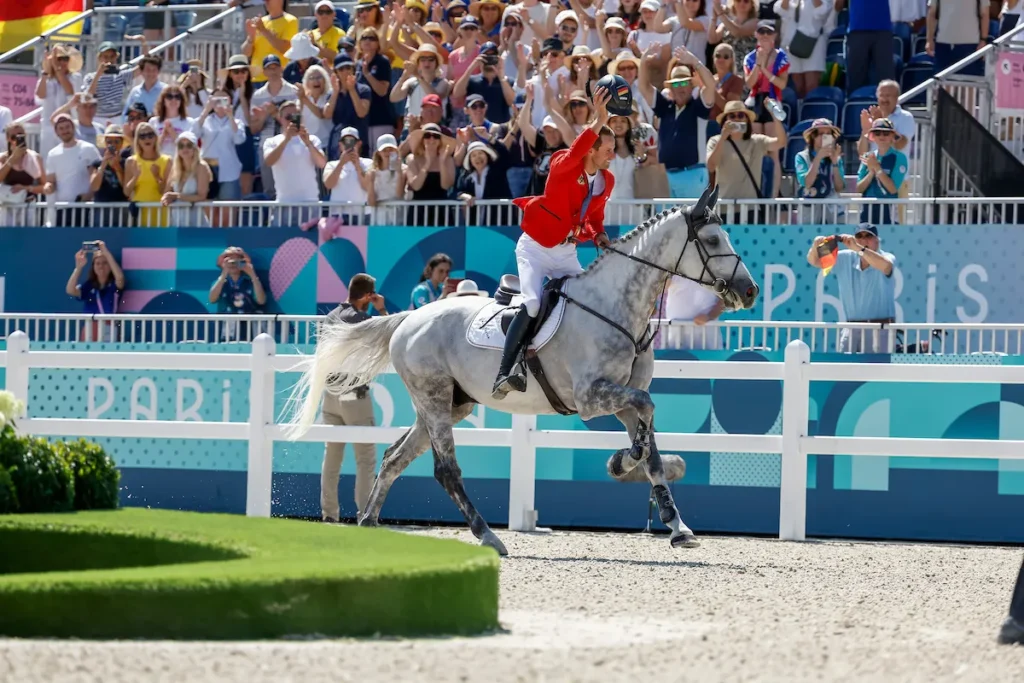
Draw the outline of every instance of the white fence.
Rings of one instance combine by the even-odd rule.
[[[1024,441],[965,439],[918,439],[871,437],[821,437],[808,435],[809,385],[812,381],[975,383],[1024,383],[1024,367],[826,363],[810,364],[810,347],[798,340],[787,345],[784,362],[746,363],[697,361],[657,361],[653,377],[673,379],[774,380],[783,381],[783,422],[781,435],[696,434],[659,432],[657,437],[660,450],[774,453],[781,454],[780,540],[803,540],[806,535],[807,460],[809,454],[1000,459],[1024,459]],[[7,351],[0,351],[0,366],[6,366],[6,389],[27,402],[30,369],[106,369],[113,365],[122,370],[250,371],[249,422],[142,421],[95,419],[25,418],[18,421],[18,428],[30,434],[56,436],[219,439],[248,440],[248,461],[246,515],[267,517],[271,512],[273,442],[285,439],[274,414],[275,374],[293,369],[296,356],[277,356],[275,342],[267,334],[255,339],[251,355],[233,354],[130,353],[29,351],[28,335],[18,332],[9,337]],[[537,429],[536,416],[513,415],[511,429],[455,428],[457,445],[500,446],[511,448],[509,526],[513,530],[534,530],[537,521],[534,499],[537,448],[585,448],[609,451],[630,445],[626,432],[611,432]],[[301,441],[391,444],[405,432],[406,427],[349,427],[314,425]]]
[[[898,323],[884,325],[872,323],[834,323],[791,321],[719,320],[700,326],[691,323],[654,318],[650,323],[661,328],[654,341],[655,349],[779,351],[792,341],[801,339],[814,352],[838,352],[842,330],[867,330],[873,353],[954,354],[1001,354],[1024,355],[1024,324]],[[25,332],[33,342],[88,342],[212,344],[230,342],[250,343],[261,333],[270,334],[278,344],[315,344],[318,325],[325,316],[300,315],[115,314],[111,315],[20,313],[0,313],[0,341],[19,331]],[[884,329],[891,332],[883,337],[878,334]]]

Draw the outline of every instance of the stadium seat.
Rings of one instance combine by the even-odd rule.
[[[872,104],[876,102],[876,93],[877,85],[869,85],[858,88],[848,96],[848,101],[861,100],[869,100]]]
[[[830,119],[837,125],[841,125],[840,115],[845,99],[843,91],[839,87],[819,86],[813,90],[806,96],[801,104],[799,117],[800,121],[824,117]]]
[[[787,115],[785,123],[787,129],[791,127],[798,121],[799,107],[799,102],[795,90],[787,87],[782,90],[782,99],[781,103]]]
[[[849,140],[857,140],[861,134],[861,128],[860,115],[862,111],[867,109],[876,103],[874,97],[870,100],[861,99],[848,101],[844,106],[842,117],[843,121],[841,127],[844,139]]]
[[[901,79],[901,89],[904,93],[925,82],[935,75],[934,59],[926,54],[919,54],[914,56],[904,68]],[[907,104],[922,105],[926,100],[926,93],[922,92],[909,100]]]
[[[813,122],[812,120],[802,120],[793,127],[789,133],[787,143],[782,160],[782,169],[784,173],[790,174],[794,172],[795,168],[795,156],[806,148],[806,143],[803,137],[803,133],[810,127]]]
[[[903,70],[904,70],[904,62],[903,58],[898,55],[894,55],[894,67],[895,81],[900,82]]]
[[[299,19],[299,31],[310,31],[317,27],[316,17],[303,17]]]
[[[845,8],[839,12],[837,16],[837,29],[842,28],[845,34],[846,27],[848,26],[849,18],[849,10]]]
[[[196,23],[197,15],[195,12],[187,11],[177,11],[172,13],[172,19],[173,25],[177,32],[183,32],[188,30]]]
[[[829,38],[827,43],[826,60],[829,61],[833,60],[837,56],[843,56],[845,49],[845,38]]]
[[[343,30],[347,32],[351,23],[351,18],[349,13],[346,9],[335,7],[335,17],[334,24]]]
[[[107,14],[103,30],[103,40],[116,42],[123,41],[123,37],[126,33],[128,21],[124,15],[118,14]]]

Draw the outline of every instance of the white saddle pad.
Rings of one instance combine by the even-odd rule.
[[[506,308],[519,309],[521,297],[514,297],[508,307],[492,302],[484,306],[473,319],[467,331],[467,340],[469,344],[479,348],[502,350],[505,342],[505,335],[501,328],[501,317]],[[566,303],[565,299],[560,297],[554,308],[530,343],[529,348],[539,350],[551,339],[558,328],[563,316]]]

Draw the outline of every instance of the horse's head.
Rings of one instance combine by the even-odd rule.
[[[709,186],[691,209],[680,209],[680,213],[685,218],[686,242],[678,257],[678,263],[671,269],[682,276],[699,282],[719,295],[729,310],[753,308],[759,293],[759,289],[740,257],[733,248],[729,237],[722,227],[721,220],[714,208],[718,198],[718,186],[713,189]]]

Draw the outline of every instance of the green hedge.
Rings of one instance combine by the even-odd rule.
[[[22,512],[27,513],[98,509],[115,509],[118,505],[119,474],[113,461],[100,446],[83,440],[53,443],[41,438],[18,435],[9,423],[0,432],[0,513]]]

